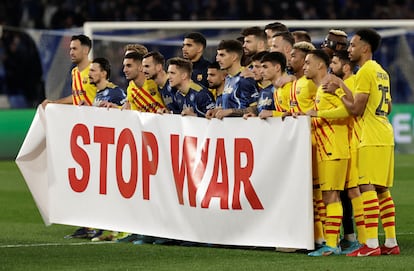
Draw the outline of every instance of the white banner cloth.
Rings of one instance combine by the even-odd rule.
[[[310,121],[309,117],[287,118],[283,121],[279,118],[271,118],[267,120],[234,118],[207,120],[202,118],[155,114],[90,107],[80,107],[49,104],[44,112],[40,106],[16,160],[46,224],[56,223],[130,232],[146,235],[214,244],[303,248],[312,249],[314,245],[313,232]]]

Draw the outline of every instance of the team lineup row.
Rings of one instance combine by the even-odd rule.
[[[137,44],[126,46],[123,58],[123,71],[129,83],[126,92],[109,81],[111,71],[109,61],[99,56],[90,62],[88,55],[93,43],[86,35],[73,36],[70,45],[70,58],[76,66],[72,71],[72,95],[55,101],[44,100],[43,107],[51,102],[79,105],[91,105],[156,113],[169,113],[210,118],[241,117],[257,117],[264,119],[271,117],[294,117],[305,114],[312,118],[312,151],[314,207],[315,251],[310,252],[308,256],[326,256],[340,254],[351,256],[370,256],[400,254],[395,231],[395,207],[389,188],[393,186],[394,154],[393,129],[387,118],[391,110],[390,80],[387,72],[372,57],[380,45],[381,37],[374,29],[358,29],[349,41],[346,32],[339,30],[330,30],[320,49],[316,49],[307,33],[302,31],[291,32],[281,23],[268,24],[264,29],[257,27],[245,28],[240,39],[221,41],[217,47],[216,62],[211,63],[204,59],[203,52],[206,46],[206,39],[201,33],[193,32],[184,36],[182,51],[184,57],[174,57],[166,61],[160,52],[153,51],[149,52],[145,46]],[[103,240],[98,236],[90,236],[87,228],[81,228],[73,235]],[[378,237],[379,219],[385,232],[385,243],[380,247]],[[344,233],[340,240],[341,225]]]

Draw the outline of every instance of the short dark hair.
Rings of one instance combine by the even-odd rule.
[[[196,43],[200,44],[204,47],[202,48],[206,48],[207,42],[205,37],[204,36],[204,35],[199,32],[192,32],[185,35],[184,38],[191,39]]]
[[[369,44],[371,48],[371,52],[373,53],[379,48],[381,41],[381,36],[373,29],[365,28],[367,29],[361,29],[355,32],[356,33],[354,34],[359,36],[361,40],[363,40]]]
[[[261,61],[264,56],[270,52],[266,51],[261,51],[263,52],[259,52],[255,54],[251,57],[251,61]]]
[[[127,54],[124,57],[124,59],[132,59],[136,61],[142,62],[143,56],[143,55],[137,52],[131,52]]]
[[[239,41],[235,40],[222,40],[218,45],[217,50],[227,50],[225,51],[229,52],[238,53],[240,60],[243,54],[243,46]]]
[[[284,54],[280,52],[270,52],[263,56],[263,57],[261,61],[262,63],[265,62],[270,62],[274,65],[276,64],[280,64],[282,72],[283,71],[286,69],[287,62],[286,58]]]
[[[82,45],[86,46],[90,48],[92,48],[92,43],[91,39],[87,36],[83,34],[79,34],[81,35],[74,35],[71,37],[71,41],[75,40],[79,40],[81,44]]]
[[[176,65],[178,69],[188,73],[189,77],[191,77],[192,71],[192,62],[186,59],[178,57],[172,57],[174,58],[170,58],[167,62],[167,65]]]
[[[213,62],[208,65],[209,70],[210,69],[214,69],[221,70],[221,68],[218,62],[216,61]]]
[[[161,64],[163,67],[165,64],[165,57],[158,51],[151,51],[149,52],[142,57],[145,58],[152,57],[154,61],[155,64]]]
[[[353,70],[355,69],[356,63],[351,61],[349,57],[349,53],[345,50],[341,50],[333,53],[333,57],[338,57],[338,58],[343,64],[347,64],[350,65],[352,71]]]
[[[316,49],[309,52],[308,55],[310,54],[314,55],[318,58],[320,59],[325,63],[326,67],[329,67],[331,61],[329,56],[324,50],[320,49]]]
[[[287,27],[287,26],[282,23],[278,22],[274,22],[274,23],[267,24],[264,28],[264,30],[270,29],[271,30],[275,32],[287,32],[289,31]]]
[[[288,42],[293,46],[293,45],[295,42],[293,35],[289,32],[287,31],[283,31],[285,32],[279,32],[275,33],[272,37],[274,38],[275,37],[281,36],[283,40],[287,41]]]
[[[106,58],[98,57],[93,60],[92,63],[95,63],[99,64],[102,70],[106,71],[107,74],[106,79],[109,79],[111,74],[111,66],[109,62]]]
[[[241,35],[244,37],[251,35],[255,36],[255,37],[264,41],[268,40],[267,39],[266,35],[263,29],[262,29],[259,27],[256,26],[252,27],[246,28],[242,30]]]
[[[311,42],[311,38],[308,32],[303,30],[297,30],[292,32],[292,36],[295,38],[296,36],[296,40],[300,41],[304,41]]]

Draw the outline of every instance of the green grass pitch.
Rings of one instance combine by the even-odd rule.
[[[72,233],[75,228],[70,226],[60,225],[45,226],[29,191],[14,161],[0,161],[0,270],[348,270],[414,270],[414,155],[406,155],[398,154],[395,161],[395,185],[392,192],[396,205],[397,219],[397,236],[401,251],[401,255],[360,258],[353,258],[342,256],[335,256],[316,258],[312,258],[303,253],[285,253],[269,250],[230,248],[192,247],[153,245],[140,245],[113,243],[93,243],[87,240],[73,239],[64,239],[63,236]],[[380,242],[384,239],[383,233],[380,229]]]

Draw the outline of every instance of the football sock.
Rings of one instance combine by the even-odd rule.
[[[335,203],[331,203],[326,206],[326,212],[325,231],[326,245],[332,247],[337,247],[339,234],[341,225],[342,219],[343,210],[341,202],[333,202]]]
[[[385,234],[385,246],[389,247],[393,247],[397,245],[396,237],[395,222],[395,206],[389,190],[388,191],[377,195],[378,196],[380,209],[380,215],[382,224]]]
[[[364,212],[363,201],[362,196],[357,196],[359,197],[356,197],[351,200],[353,208],[354,218],[357,230],[359,244],[365,244],[366,240],[366,232],[364,218]]]
[[[320,213],[319,209],[321,208],[325,209],[322,199],[321,192],[318,188],[313,190],[314,196],[313,195],[314,211],[314,235],[315,243],[320,244],[322,244],[324,240],[324,235],[323,224]],[[325,220],[325,214],[323,214],[324,216],[323,220],[324,218]],[[323,206],[319,206],[321,205],[321,202]]]
[[[379,203],[376,191],[367,191],[362,193],[363,204],[364,208],[365,223],[366,231],[366,242],[367,246],[371,248],[375,248],[379,246],[378,237],[378,229],[379,207]]]

